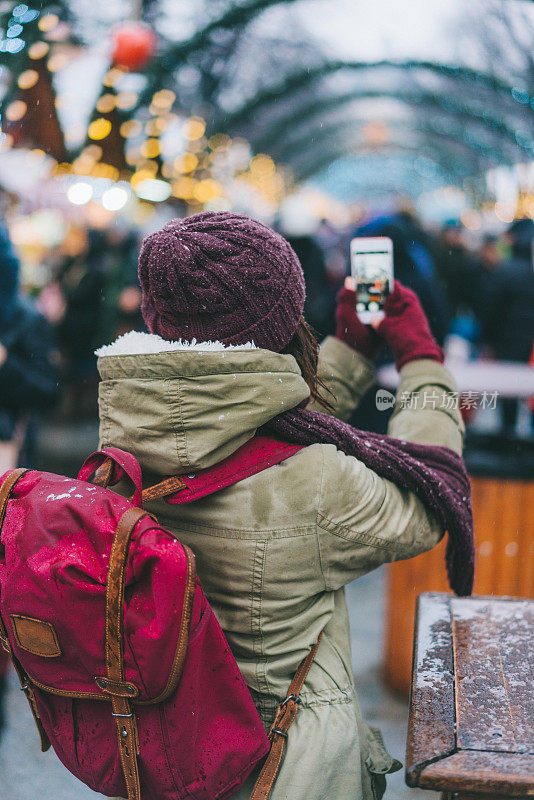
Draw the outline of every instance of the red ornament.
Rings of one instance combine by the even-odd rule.
[[[132,22],[122,24],[113,31],[112,62],[114,66],[135,70],[142,68],[148,63],[154,54],[156,43],[156,36],[153,30],[145,24]]]

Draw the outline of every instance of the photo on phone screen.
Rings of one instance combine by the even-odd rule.
[[[372,237],[370,238],[356,238],[351,241],[351,272],[356,285],[356,310],[361,320],[367,323],[384,316],[383,310],[388,295],[393,287],[393,247],[391,239],[387,237]]]

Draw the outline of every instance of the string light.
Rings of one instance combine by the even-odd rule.
[[[110,121],[104,118],[99,118],[90,123],[88,130],[88,137],[94,140],[99,140],[103,139],[107,137],[111,131],[112,125]]]
[[[25,90],[29,89],[35,85],[39,79],[39,73],[33,69],[29,69],[24,71],[20,74],[17,82],[20,89]]]
[[[28,51],[29,58],[33,60],[37,60],[43,58],[48,54],[50,47],[48,43],[42,41],[38,41],[33,43],[30,47]]]
[[[143,157],[150,159],[155,158],[159,155],[160,151],[160,145],[158,139],[150,138],[143,143],[141,147],[141,153]]]
[[[101,96],[98,100],[96,104],[96,109],[101,113],[110,113],[113,109],[115,107],[116,99],[114,95],[110,93],[106,93]]]
[[[168,124],[167,120],[163,117],[157,117],[148,121],[145,126],[145,131],[149,136],[153,136],[157,137],[164,131]]]
[[[135,190],[139,184],[145,180],[153,178],[153,172],[144,168],[140,168],[133,174],[130,180],[131,186]]]
[[[102,81],[103,85],[107,87],[111,87],[115,85],[125,74],[123,70],[116,67],[113,67],[107,72]]]
[[[139,198],[142,199],[154,202],[161,202],[167,199],[171,193],[171,185],[165,181],[153,178],[148,178],[137,183],[135,190]]]
[[[91,171],[91,175],[95,177],[109,179],[107,180],[115,181],[119,178],[119,170],[115,167],[113,165],[101,162],[97,162],[94,166]]]
[[[110,211],[117,211],[125,206],[129,199],[129,195],[127,190],[119,186],[114,186],[105,191],[102,197],[102,204],[104,208]]]
[[[41,17],[38,23],[38,28],[43,32],[48,32],[52,30],[59,22],[59,18],[56,14],[48,13]]]
[[[175,168],[177,172],[189,173],[196,169],[199,162],[198,158],[195,154],[188,152],[181,157],[176,159],[174,163]]]
[[[193,198],[197,181],[189,177],[184,177],[172,183],[172,195],[180,199],[188,200]]]
[[[152,105],[156,108],[163,109],[167,109],[171,107],[174,102],[176,98],[175,93],[167,89],[163,89],[158,91],[153,95],[152,100]]]
[[[122,137],[126,138],[130,138],[139,135],[142,131],[142,125],[140,121],[134,119],[130,119],[122,123],[120,129],[120,133]]]
[[[119,109],[123,110],[127,110],[133,107],[136,103],[138,98],[138,93],[131,91],[122,91],[117,95],[116,100],[116,104]]]
[[[88,182],[76,182],[70,186],[67,192],[67,197],[70,202],[75,205],[83,205],[90,201],[93,195],[93,187]]]
[[[202,204],[209,202],[222,194],[222,186],[217,181],[208,178],[201,181],[194,187],[194,197]]]
[[[508,203],[497,201],[494,206],[495,215],[503,222],[508,224],[512,222],[515,216],[515,205],[511,203]]]
[[[47,67],[50,72],[57,72],[64,68],[70,61],[70,57],[65,53],[61,52],[57,52],[52,55],[49,59],[47,63]]]
[[[197,140],[202,138],[206,129],[206,123],[201,117],[193,117],[186,121],[184,128],[184,133],[187,138],[192,141]]]
[[[9,104],[6,109],[5,114],[6,118],[11,122],[16,122],[23,118],[27,111],[27,105],[24,101],[20,100],[16,100]]]
[[[250,168],[252,175],[260,177],[268,176],[274,174],[276,168],[271,157],[265,154],[258,154],[251,159]]]

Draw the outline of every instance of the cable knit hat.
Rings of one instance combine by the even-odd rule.
[[[142,313],[149,330],[168,340],[218,340],[226,344],[243,344],[252,340],[256,346],[279,352],[291,340],[302,314],[305,296],[304,276],[298,257],[286,240],[270,228],[246,216],[223,212],[203,212],[189,217],[170,221],[159,231],[150,235],[144,240],[139,257],[139,275],[143,292]]]

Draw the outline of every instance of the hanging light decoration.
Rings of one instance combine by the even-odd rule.
[[[113,31],[112,62],[114,66],[134,71],[142,68],[148,64],[154,54],[156,45],[156,36],[153,30],[145,24],[132,22],[122,24]]]

